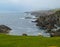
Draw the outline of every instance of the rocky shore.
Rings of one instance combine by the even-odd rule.
[[[46,30],[46,33],[50,33],[51,36],[60,36],[60,28],[57,30],[58,27],[60,27],[60,10],[55,10],[57,11],[49,10],[51,11],[47,11],[37,12],[32,12],[31,15],[36,15],[34,16],[38,17],[36,21],[34,22],[38,23],[35,25],[43,29],[44,30]],[[56,30],[53,30],[54,29]],[[59,31],[58,32],[58,30],[59,30]]]

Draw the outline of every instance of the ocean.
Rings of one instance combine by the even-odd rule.
[[[36,36],[40,33],[44,36],[49,36],[49,34],[45,33],[44,30],[40,29],[35,25],[37,24],[32,22],[32,20],[35,20],[33,18],[34,16],[29,14],[28,16],[26,13],[0,13],[0,25],[6,25],[12,29],[12,32],[11,30],[9,34],[12,35],[23,35],[21,34],[25,33],[29,35],[33,35]],[[27,18],[27,19],[24,17],[30,17],[32,18]]]

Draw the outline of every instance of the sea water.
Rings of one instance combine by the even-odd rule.
[[[12,35],[23,35],[21,34],[25,33],[29,35],[38,35],[40,33],[45,36],[47,36],[49,34],[45,35],[47,34],[43,32],[45,31],[40,29],[36,26],[36,23],[33,23],[32,20],[34,20],[33,17],[33,15],[28,15],[25,13],[0,13],[0,25],[6,25],[12,29],[12,32],[11,30],[9,34]],[[32,17],[30,19],[26,19],[26,17]]]

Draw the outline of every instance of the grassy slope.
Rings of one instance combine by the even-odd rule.
[[[60,37],[58,37],[46,38],[38,36],[14,36],[4,35],[0,34],[0,47],[47,47],[51,45],[55,46],[53,45],[60,47]]]

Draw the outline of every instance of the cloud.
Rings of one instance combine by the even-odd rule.
[[[18,11],[27,11],[34,10],[43,9],[56,8],[60,8],[60,4],[59,6],[60,2],[60,0],[0,0],[0,10],[4,10],[7,11],[5,10],[11,11],[15,11],[13,10]]]

